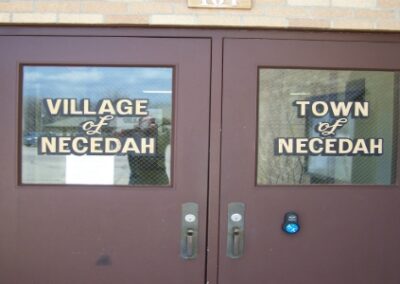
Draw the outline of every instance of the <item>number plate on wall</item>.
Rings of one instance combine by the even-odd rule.
[[[188,7],[197,8],[220,8],[239,9],[251,9],[251,0],[188,0]]]

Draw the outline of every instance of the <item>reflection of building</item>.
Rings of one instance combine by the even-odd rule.
[[[43,130],[46,132],[51,132],[57,135],[61,135],[65,136],[74,135],[78,133],[82,133],[82,123],[89,121],[97,121],[100,119],[95,116],[74,116],[64,117],[60,116],[62,117],[58,117],[56,121],[43,125]],[[102,134],[110,134],[114,132],[120,132],[124,130],[131,129],[138,125],[138,117],[134,116],[126,116],[124,117],[116,117],[107,124],[109,125],[102,126],[101,129]],[[170,123],[166,123],[163,117],[163,109],[149,109],[149,114],[156,119],[157,126]]]
[[[119,131],[127,129],[131,129],[133,126],[138,124],[138,117],[130,116],[124,116],[122,117],[115,117],[114,122],[115,120],[115,126],[117,131]],[[163,110],[161,109],[157,109],[152,108],[148,109],[148,112],[151,117],[155,118],[157,126],[158,125],[162,125],[163,123]]]

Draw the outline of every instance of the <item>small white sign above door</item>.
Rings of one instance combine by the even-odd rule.
[[[222,9],[226,8],[231,9],[251,9],[251,0],[188,0],[188,7],[195,8],[213,8]]]

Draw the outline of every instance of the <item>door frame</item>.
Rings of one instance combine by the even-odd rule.
[[[0,36],[47,36],[51,37],[62,36],[66,37],[75,36],[84,37],[88,36],[115,37],[127,37],[204,38],[211,39],[211,68],[210,72],[211,84],[210,88],[209,157],[208,201],[207,224],[207,238],[206,242],[207,252],[205,279],[207,284],[217,283],[218,275],[218,258],[225,255],[219,256],[219,230],[220,218],[226,216],[219,216],[220,208],[220,191],[222,116],[222,89],[223,67],[223,47],[224,39],[274,39],[287,40],[359,42],[372,43],[384,42],[388,43],[395,42],[400,42],[400,32],[365,32],[343,31],[300,30],[258,29],[241,28],[237,29],[212,29],[172,27],[158,28],[141,27],[91,26],[79,25],[71,27],[61,26],[50,26],[8,25],[0,27]],[[398,165],[400,160],[398,153],[397,160]],[[397,179],[396,185],[400,184]]]

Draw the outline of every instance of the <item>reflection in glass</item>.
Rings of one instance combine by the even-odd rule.
[[[263,185],[274,184],[394,184],[395,151],[397,142],[397,138],[394,132],[397,114],[398,86],[398,73],[392,72],[368,71],[312,70],[290,69],[270,69],[264,68],[259,70],[258,133],[257,184]],[[308,141],[312,138],[317,138],[324,143],[330,139],[353,141],[377,139],[382,139],[382,153],[374,152],[370,155],[359,152],[328,154],[324,152],[317,154],[280,154],[277,150],[277,138],[304,138]],[[346,106],[360,106],[368,102],[368,117],[356,117],[351,111],[349,115],[334,116],[331,107],[341,102]],[[318,129],[322,122],[332,125],[340,118],[345,118],[346,123],[336,129],[334,135],[324,136]],[[311,108],[314,102],[319,102],[315,110],[322,112],[321,104],[329,105],[329,111],[323,115],[317,117]],[[299,115],[298,101],[307,101],[307,107],[304,115]],[[335,152],[339,146],[334,144],[331,151]],[[299,150],[304,151],[300,146]]]
[[[66,66],[23,66],[23,92],[22,121],[21,182],[25,184],[86,184],[147,185],[169,185],[171,181],[170,169],[171,163],[172,103],[173,68],[167,67],[94,67]],[[84,142],[70,143],[63,148],[69,153],[40,154],[43,137],[52,137],[73,139],[77,137],[113,139],[112,149],[116,148],[116,140],[123,142],[130,139],[155,138],[154,153],[150,155],[139,155],[131,151],[126,153],[76,154],[70,153],[73,149],[84,149],[89,143]],[[101,116],[95,113],[102,101],[109,99],[115,103],[125,99],[124,110],[128,109],[127,101],[148,100],[146,107],[147,115],[115,115],[101,127],[99,133],[89,135],[83,126],[90,121],[97,123]],[[62,112],[55,114],[50,112],[46,99],[52,99],[50,106],[56,108],[57,104],[56,99],[76,99],[76,114],[69,113],[63,116]],[[90,103],[87,109],[91,114],[78,114],[84,107],[83,102],[86,98]],[[100,148],[105,150],[103,141]]]

